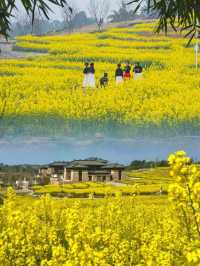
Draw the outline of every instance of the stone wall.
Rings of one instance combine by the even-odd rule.
[[[93,182],[97,182],[97,176],[96,175],[92,175],[92,180]]]
[[[47,174],[52,175],[55,173],[54,168],[50,167],[47,169]]]
[[[112,179],[115,180],[119,180],[120,178],[120,174],[119,176],[120,171],[118,170],[111,170]]]
[[[39,175],[45,176],[48,175],[48,169],[42,168],[40,169],[39,170]]]
[[[71,181],[74,182],[79,182],[79,171],[76,171],[72,170],[71,173]]]
[[[71,180],[71,171],[66,169],[65,167],[64,169],[64,180]]]
[[[89,180],[88,171],[82,171],[82,181],[84,182],[88,182]]]
[[[106,180],[107,182],[111,181],[111,176],[109,175],[106,176]]]
[[[125,171],[122,171],[121,174],[121,178],[122,180],[126,178],[126,176]]]

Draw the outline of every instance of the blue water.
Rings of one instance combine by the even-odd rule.
[[[0,162],[8,164],[43,164],[58,160],[65,160],[82,159],[93,156],[107,159],[110,161],[123,163],[127,164],[136,159],[141,160],[157,160],[166,159],[169,154],[177,150],[185,150],[194,160],[200,160],[200,137],[190,136],[183,137],[165,138],[111,138],[98,136],[93,138],[83,138],[85,139],[68,137],[56,138],[32,137],[20,137],[4,138],[0,139]]]

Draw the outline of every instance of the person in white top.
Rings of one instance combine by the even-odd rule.
[[[134,78],[135,80],[141,78],[142,76],[143,68],[139,65],[141,64],[137,63],[136,64],[134,68]]]
[[[96,84],[95,77],[95,72],[94,63],[91,63],[89,69],[89,78],[88,76],[89,80],[89,87],[94,88],[95,88]]]
[[[84,76],[83,83],[83,88],[86,88],[89,84],[89,63],[86,62],[85,65],[85,67],[83,71]]]

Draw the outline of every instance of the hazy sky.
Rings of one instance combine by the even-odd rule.
[[[88,11],[88,7],[89,3],[90,0],[70,0],[68,1],[74,3],[76,7],[78,7],[79,10],[83,10]],[[56,5],[51,5],[52,9],[54,12],[55,13],[51,13],[50,16],[51,19],[56,19],[60,20],[62,18],[61,15],[61,8],[54,6]],[[116,9],[119,4],[120,0],[108,0],[106,1],[110,1],[110,9],[111,11],[115,9]],[[20,4],[20,0],[17,0],[20,13],[19,11],[18,13],[20,14],[24,14],[22,10],[23,10],[21,5]]]

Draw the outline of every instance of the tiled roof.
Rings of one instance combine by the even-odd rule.
[[[86,166],[84,165],[89,166],[103,166],[107,164],[107,161],[99,160],[91,160],[88,159],[84,160],[76,160],[71,162],[70,165],[80,164],[81,165]]]
[[[63,161],[55,161],[57,162],[50,163],[49,166],[52,167],[61,166],[65,166],[69,165],[69,162]]]
[[[84,169],[82,168],[87,169],[88,167],[89,166],[82,164],[81,164],[77,162],[78,163],[75,163],[73,162],[69,164],[65,167],[70,168],[77,168],[81,169],[79,168]]]
[[[57,167],[62,166],[68,168],[73,168],[86,169],[92,167],[92,166],[95,167],[95,166],[102,170],[105,169],[123,169],[124,167],[125,166],[120,164],[114,163],[108,163],[108,161],[102,159],[96,158],[87,158],[89,159],[81,160],[75,160],[71,162],[62,161],[54,162],[50,164],[49,163],[49,167]]]
[[[106,168],[113,169],[121,169],[125,168],[125,166],[121,164],[115,163],[112,164],[108,164],[104,167],[101,168],[105,168],[108,169]]]
[[[46,169],[50,166],[48,165],[43,165],[39,168],[42,169]]]

